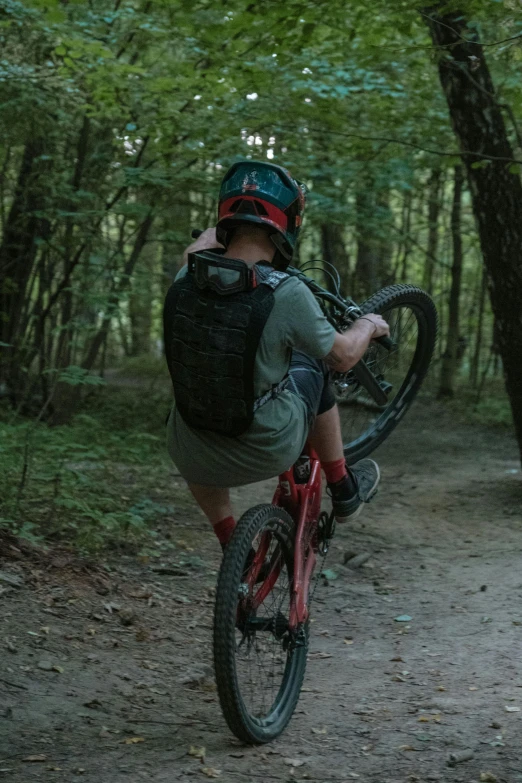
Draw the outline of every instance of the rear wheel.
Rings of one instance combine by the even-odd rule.
[[[243,515],[225,552],[218,580],[214,624],[214,660],[218,693],[224,716],[231,731],[241,740],[250,744],[259,744],[273,740],[282,732],[292,717],[299,695],[306,667],[307,641],[307,626],[295,634],[288,629],[293,572],[294,520],[282,508],[264,504],[251,509]],[[258,550],[264,563],[256,584],[252,585],[248,575]],[[266,588],[265,582],[272,586],[258,607],[255,602]]]
[[[382,289],[360,305],[363,313],[378,313],[390,324],[390,335],[396,347],[392,353],[377,343],[372,344],[363,358],[387,395],[388,401],[384,406],[377,405],[352,372],[335,375],[334,384],[337,401],[340,405],[341,421],[345,457],[350,465],[373,452],[390,434],[403,416],[419,390],[430,364],[437,337],[437,312],[432,299],[422,289],[409,285],[395,285]]]

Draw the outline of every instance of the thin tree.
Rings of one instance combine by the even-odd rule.
[[[522,185],[519,173],[512,166],[514,157],[500,106],[476,28],[472,27],[461,10],[444,12],[445,3],[423,9],[433,42],[439,49],[438,69],[441,83],[448,105],[452,123],[462,151],[461,156],[466,168],[484,261],[488,274],[489,292],[496,325],[496,334],[522,459],[522,324],[520,296],[522,289]]]
[[[451,284],[449,300],[446,346],[442,361],[440,385],[438,395],[440,397],[453,397],[457,364],[457,359],[460,331],[459,327],[460,317],[460,296],[461,288],[462,266],[461,207],[464,174],[462,166],[458,165],[454,170],[454,184],[451,220],[451,231],[453,255],[453,261],[451,271]]]

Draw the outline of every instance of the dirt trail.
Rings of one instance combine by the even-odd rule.
[[[195,550],[206,566],[158,574],[150,564],[122,558],[108,574],[83,575],[54,562],[49,570],[9,557],[0,567],[25,581],[0,595],[1,628],[0,639],[0,780],[84,781],[118,783],[204,780],[220,769],[219,780],[247,783],[276,780],[355,781],[371,783],[459,782],[500,781],[522,783],[522,488],[514,441],[506,434],[458,423],[443,407],[418,405],[378,455],[383,471],[382,491],[355,526],[339,531],[327,563],[340,576],[317,591],[305,689],[289,729],[277,742],[262,748],[244,748],[229,734],[219,709],[209,666],[213,587],[220,553],[199,512],[178,521],[173,536]],[[241,508],[270,498],[271,486],[259,485],[236,491]],[[358,571],[340,565],[346,550],[374,553]],[[453,767],[446,766],[448,755],[470,749],[474,756]],[[205,762],[187,754],[191,746],[207,748]],[[411,616],[410,622],[395,621],[401,615]]]

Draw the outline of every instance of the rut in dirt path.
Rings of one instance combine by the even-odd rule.
[[[120,562],[103,578],[36,568],[10,561],[1,567],[25,581],[2,595],[2,638],[9,640],[0,665],[2,731],[0,737],[0,775],[7,780],[106,781],[189,781],[216,776],[221,780],[251,783],[274,780],[356,781],[372,783],[491,780],[522,783],[522,493],[514,440],[509,435],[459,423],[442,406],[418,404],[377,455],[383,471],[382,491],[353,528],[339,530],[326,566],[339,575],[316,591],[308,667],[302,696],[290,727],[278,741],[261,748],[243,748],[228,732],[217,703],[211,667],[210,641],[213,593],[220,553],[200,514],[177,522],[175,537],[196,548],[206,568],[157,570],[129,559]],[[234,492],[241,509],[271,498],[270,482]],[[371,558],[357,571],[341,565],[346,552],[371,552]],[[470,759],[447,767],[448,755],[467,751]],[[204,761],[189,750],[205,748]]]

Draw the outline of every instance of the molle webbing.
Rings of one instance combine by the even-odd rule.
[[[173,384],[177,408],[187,424],[193,428],[208,430],[230,436],[238,436],[247,430],[252,421],[255,410],[284,387],[280,384],[256,400],[254,393],[254,371],[256,354],[264,327],[274,304],[274,289],[288,276],[267,266],[255,265],[258,286],[250,290],[223,296],[211,290],[200,290],[190,273],[174,283],[167,294],[164,311],[164,336],[167,361]]]

